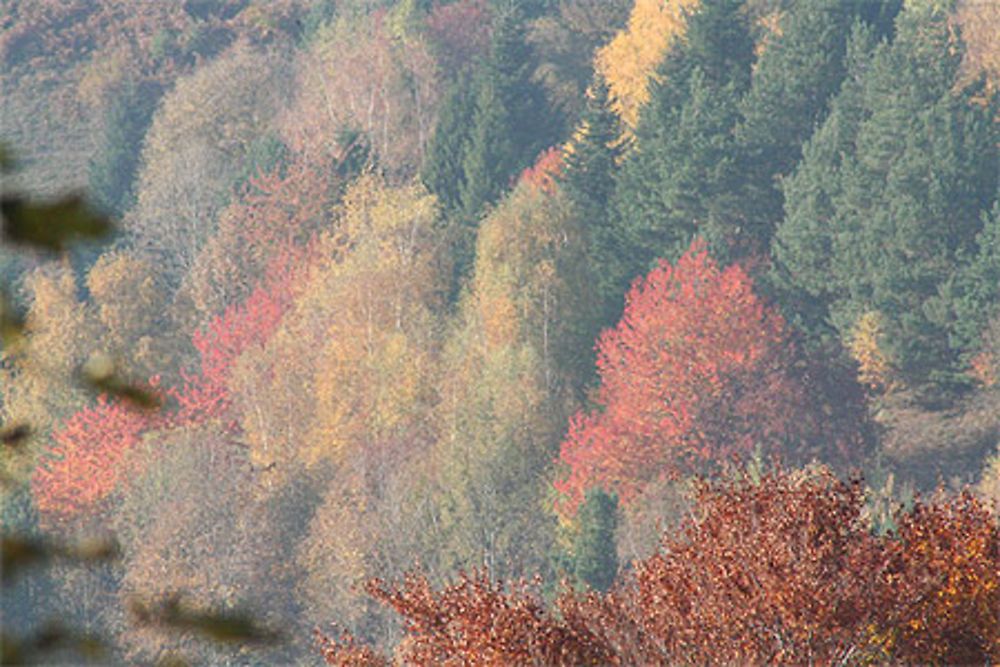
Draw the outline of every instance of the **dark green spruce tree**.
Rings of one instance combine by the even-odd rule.
[[[608,87],[602,77],[596,75],[587,93],[587,101],[570,150],[565,154],[560,185],[572,203],[575,215],[580,222],[586,236],[587,256],[593,286],[603,306],[599,311],[598,321],[583,324],[589,329],[583,339],[594,340],[600,328],[612,325],[621,309],[622,291],[617,277],[625,274],[624,255],[609,222],[609,207],[613,197],[619,162],[623,152],[621,125],[618,116],[610,109]]]
[[[632,276],[645,272],[656,257],[676,258],[696,235],[706,238],[713,252],[723,259],[740,254],[740,246],[745,244],[742,215],[738,201],[739,176],[734,131],[739,119],[739,102],[749,86],[754,52],[747,19],[739,0],[705,0],[689,18],[685,38],[677,44],[658,68],[648,104],[641,110],[634,149],[624,164],[614,199],[613,229],[631,266],[618,280],[622,292]]]
[[[975,251],[960,259],[959,270],[940,288],[938,297],[929,301],[925,309],[929,317],[949,330],[951,348],[963,352],[963,361],[977,353],[982,343],[982,338],[989,321],[1000,314],[1000,190],[992,211],[983,214],[983,227],[977,238]]]
[[[162,90],[159,84],[151,82],[138,83],[128,82],[123,85],[110,102],[103,121],[103,136],[99,151],[88,163],[89,190],[100,206],[112,216],[118,218],[134,204],[133,182],[138,169],[143,138],[149,126]]]
[[[835,342],[836,332],[830,321],[830,306],[840,293],[840,288],[830,280],[833,269],[833,236],[829,230],[836,213],[835,203],[840,193],[840,182],[836,175],[845,156],[854,151],[854,141],[863,116],[863,78],[878,42],[874,31],[869,25],[854,24],[845,55],[846,73],[841,89],[832,103],[828,118],[803,146],[803,158],[791,175],[781,181],[785,213],[772,241],[772,252],[775,262],[767,282],[775,293],[785,316],[814,341]]]
[[[894,41],[880,43],[868,58],[859,47],[849,57],[849,74],[828,118],[805,149],[803,161],[786,185],[786,217],[777,231],[775,251],[779,273],[794,297],[784,308],[793,310],[807,299],[814,301],[805,320],[817,330],[829,325],[845,341],[862,314],[874,312],[885,322],[885,351],[908,386],[927,389],[954,387],[959,377],[961,350],[952,346],[959,328],[970,326],[956,322],[951,286],[978,255],[984,215],[995,204],[1000,167],[998,106],[979,83],[958,89],[963,48],[945,13],[931,6],[913,5],[898,14]]]
[[[893,9],[897,10],[901,0],[795,0],[782,15],[779,29],[767,37],[763,52],[755,66],[750,89],[740,104],[741,120],[736,131],[743,179],[742,206],[747,219],[747,231],[755,246],[763,252],[769,251],[773,230],[783,217],[783,196],[779,184],[795,168],[802,156],[802,146],[828,113],[830,99],[840,88],[846,73],[847,44],[854,22],[871,20],[876,34],[890,28]]]
[[[615,532],[617,525],[617,497],[595,487],[588,492],[578,514],[579,530],[572,547],[572,562],[577,582],[597,591],[606,591],[615,580],[619,566],[615,541]]]
[[[495,202],[508,187],[519,171],[529,166],[541,151],[557,138],[559,127],[547,105],[543,89],[532,79],[537,62],[526,38],[526,21],[520,3],[513,0],[496,4],[489,58],[475,75],[475,103],[467,142],[464,147],[462,163],[464,177],[459,192],[461,220],[467,224],[475,225],[486,206]]]
[[[446,92],[432,138],[429,143],[426,161],[421,174],[422,181],[429,191],[436,195],[446,214],[453,215],[460,211],[461,195],[465,180],[463,163],[470,132],[476,97],[471,77],[466,71],[451,84]]]
[[[530,165],[542,150],[556,141],[562,128],[560,119],[547,103],[543,89],[533,78],[537,60],[526,38],[526,16],[517,0],[503,0],[492,4],[493,27],[489,52],[486,58],[460,77],[449,89],[430,144],[421,180],[439,198],[446,216],[455,223],[458,230],[452,255],[455,261],[455,276],[450,294],[454,300],[471,267],[478,224],[486,208],[497,201],[510,186],[519,172]]]

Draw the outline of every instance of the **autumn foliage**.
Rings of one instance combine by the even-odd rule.
[[[733,454],[749,454],[755,445],[776,443],[786,435],[793,420],[789,408],[797,395],[787,371],[787,335],[782,317],[754,293],[753,281],[740,266],[718,267],[699,240],[673,266],[665,262],[632,285],[620,323],[599,338],[597,366],[601,381],[598,411],[574,416],[559,456],[569,475],[556,486],[564,498],[561,509],[571,514],[589,486],[600,485],[614,489],[626,503],[639,493],[646,482],[675,471],[705,470],[707,466],[728,460]]]
[[[53,431],[54,445],[50,447],[32,476],[32,488],[40,513],[51,518],[67,518],[92,509],[113,491],[118,481],[125,473],[122,463],[130,452],[137,446],[144,431],[161,421],[161,416],[138,410],[122,400],[100,395],[95,406],[81,409]]]
[[[524,582],[509,589],[480,572],[462,576],[457,583],[435,591],[423,577],[412,576],[397,586],[373,580],[366,590],[402,615],[407,633],[394,656],[404,664],[757,664],[984,663],[1000,659],[1000,529],[994,516],[969,494],[917,504],[899,517],[899,531],[884,536],[873,532],[866,514],[863,487],[858,480],[843,482],[821,467],[700,485],[692,518],[679,533],[664,535],[659,552],[639,563],[606,594],[563,592],[551,610],[527,592]],[[356,642],[325,639],[321,650],[330,665],[362,649]]]

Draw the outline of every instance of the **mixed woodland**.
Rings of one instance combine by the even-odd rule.
[[[4,166],[0,383],[4,643],[31,636],[53,620],[105,642],[105,660],[131,664],[365,664],[986,663],[1000,660],[1000,2],[969,0],[0,0],[0,138],[13,163]],[[112,237],[37,249],[14,243],[24,201],[78,201],[115,223]],[[14,537],[64,545],[114,535],[116,557],[89,567],[61,556],[11,577]],[[200,636],[212,613],[239,613],[269,629],[269,641],[219,645]]]

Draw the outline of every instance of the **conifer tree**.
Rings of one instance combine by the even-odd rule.
[[[791,310],[811,299],[816,304],[806,319],[814,334],[831,324],[843,341],[862,318],[876,316],[884,322],[884,354],[907,386],[953,385],[962,351],[952,346],[959,324],[946,314],[954,308],[946,287],[976,254],[976,239],[983,226],[982,214],[993,206],[1000,163],[996,102],[978,84],[958,89],[962,47],[943,10],[913,5],[897,17],[895,40],[877,45],[870,58],[862,56],[866,48],[855,48],[849,59],[849,75],[829,117],[804,151],[805,158],[786,186],[786,217],[777,234],[776,257],[792,298],[784,303]],[[864,42],[858,30],[856,44]]]
[[[846,61],[847,74],[841,89],[832,103],[829,116],[803,147],[803,158],[792,174],[782,181],[785,214],[772,243],[772,253],[776,261],[768,280],[787,318],[815,339],[830,338],[835,332],[829,321],[829,307],[838,291],[831,280],[833,247],[829,227],[835,215],[835,200],[839,193],[839,180],[831,175],[840,168],[841,161],[853,148],[853,140],[862,116],[863,73],[867,68],[878,43],[874,31],[867,25],[855,24],[848,42]]]
[[[689,16],[686,35],[659,67],[649,103],[643,108],[636,134],[636,149],[624,165],[615,199],[615,228],[634,263],[622,280],[646,270],[655,257],[677,258],[696,234],[705,237],[714,252],[725,258],[736,252],[736,247],[744,243],[741,216],[733,199],[737,177],[733,131],[739,117],[737,104],[749,85],[753,50],[747,19],[738,0],[707,0]]]
[[[469,130],[475,105],[475,97],[470,76],[465,72],[450,86],[444,98],[433,136],[429,142],[427,159],[421,176],[424,184],[438,199],[446,213],[453,213],[459,210],[461,193],[465,179],[463,171],[463,159],[469,136]]]
[[[579,531],[574,540],[572,556],[575,573],[579,582],[599,591],[606,591],[614,581],[618,568],[618,561],[614,535],[617,522],[617,496],[608,493],[598,486],[588,491],[577,517]]]
[[[617,116],[610,107],[608,87],[602,76],[597,73],[587,93],[587,100],[577,132],[564,156],[561,186],[571,203],[585,235],[590,266],[597,268],[592,276],[598,297],[608,312],[601,324],[610,324],[620,308],[621,292],[617,278],[624,271],[620,267],[622,259],[613,230],[609,226],[609,205],[613,196],[619,160],[623,151],[621,125]],[[596,330],[591,332],[590,338],[596,338]]]
[[[527,40],[524,13],[518,1],[512,0],[496,7],[489,57],[475,77],[475,106],[472,114],[468,142],[463,153],[464,180],[460,189],[461,219],[468,224],[475,224],[485,205],[494,202],[508,187],[513,176],[529,165],[552,137],[555,128],[547,109],[542,88],[531,79],[536,65]]]
[[[751,86],[740,104],[741,119],[737,132],[744,179],[743,205],[748,217],[749,232],[762,250],[768,248],[774,228],[782,217],[783,198],[779,187],[780,179],[792,171],[801,158],[803,144],[827,115],[830,99],[840,88],[845,75],[847,43],[855,21],[870,19],[876,22],[898,0],[796,0],[782,16],[778,28],[765,38],[763,52],[754,69]]]

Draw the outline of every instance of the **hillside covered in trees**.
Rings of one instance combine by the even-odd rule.
[[[106,660],[129,664],[555,664],[1000,662],[1000,3],[953,0],[2,0],[0,8],[0,141],[4,142],[3,213],[0,408],[2,419],[3,643],[30,636],[51,620],[104,638]],[[49,213],[76,216],[75,191],[117,230],[110,238],[67,245],[44,234],[21,246],[28,201],[74,201]],[[109,563],[80,568],[72,550],[13,577],[14,544],[72,544],[112,534],[120,548]],[[199,637],[201,610],[247,613],[283,641],[218,646]]]

